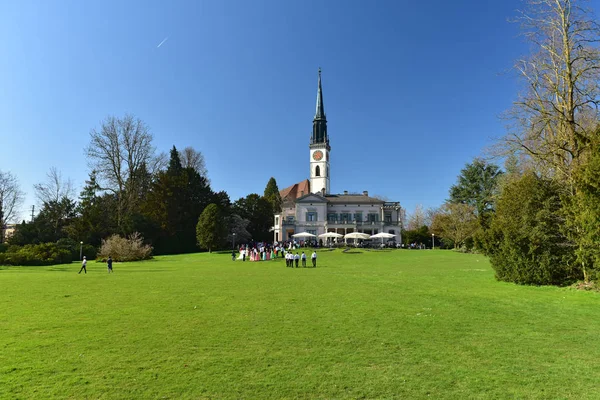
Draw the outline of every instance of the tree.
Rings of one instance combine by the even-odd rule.
[[[250,223],[247,228],[254,240],[261,241],[266,241],[271,238],[270,229],[272,227],[273,215],[271,205],[265,198],[256,194],[249,194],[247,197],[238,199],[232,206],[232,212],[239,215],[241,217],[250,221]]]
[[[0,232],[3,232],[3,229],[6,224],[15,221],[19,216],[19,211],[24,199],[24,192],[21,192],[17,178],[10,172],[4,172],[0,170]],[[0,243],[3,239],[3,235],[0,233]]]
[[[238,243],[247,243],[253,236],[248,232],[247,228],[251,221],[241,218],[238,214],[234,214],[229,217],[228,231],[227,242],[233,242],[233,235],[235,232],[235,241]]]
[[[458,182],[450,188],[450,202],[468,204],[474,208],[481,227],[485,229],[487,227],[490,214],[494,209],[494,202],[498,185],[498,180],[502,173],[497,165],[487,163],[481,159],[476,159],[471,163],[466,165],[462,170],[458,178]]]
[[[499,280],[525,284],[545,285],[550,284],[564,284],[576,279],[581,273],[573,253],[573,244],[563,232],[564,219],[560,197],[561,184],[555,180],[544,178],[529,171],[506,182],[498,199],[496,212],[486,235],[486,252]]]
[[[600,241],[600,134],[597,133],[586,161],[574,170],[574,179],[576,190],[573,196],[564,196],[563,201],[566,218],[565,231],[574,244],[577,261],[581,266],[584,282],[588,283],[591,278],[598,279],[597,271],[600,270],[600,249],[598,245]]]
[[[188,146],[182,150],[179,154],[183,168],[191,168],[195,170],[198,174],[208,180],[208,174],[206,166],[204,157],[202,153]]]
[[[281,211],[282,201],[278,187],[275,178],[271,177],[268,182],[265,188],[263,196],[271,205],[273,214]]]
[[[63,197],[72,198],[74,194],[74,189],[72,181],[67,178],[66,180],[62,178],[62,174],[55,167],[51,167],[48,173],[46,182],[34,184],[35,195],[42,206],[44,203],[59,202]]]
[[[226,221],[219,208],[216,204],[210,203],[204,210],[200,216],[196,228],[196,236],[198,244],[203,247],[208,249],[209,252],[221,245],[224,241],[227,235],[226,226]]]
[[[600,95],[600,53],[597,46],[600,38],[600,28],[591,12],[583,8],[578,0],[529,0],[528,7],[518,18],[526,39],[533,45],[534,53],[517,61],[515,67],[524,84],[524,90],[507,116],[514,124],[502,143],[508,152],[523,152],[533,159],[537,171],[549,177],[555,177],[561,180],[570,180],[573,163],[576,163],[589,141],[590,132],[594,129],[598,116],[597,106]]]
[[[157,254],[182,253],[196,251],[196,224],[200,215],[207,205],[214,202],[225,205],[229,204],[229,199],[226,193],[217,195],[213,193],[206,179],[191,168],[181,168],[178,151],[173,147],[168,169],[158,173],[150,191],[141,207],[141,213],[136,229],[142,231],[147,240],[152,243]],[[227,207],[223,207],[223,214],[227,215]]]
[[[60,237],[59,229],[59,225],[64,225],[66,219],[70,219],[74,217],[75,207],[75,203],[73,199],[74,191],[73,185],[70,179],[63,179],[61,174],[55,167],[51,167],[48,173],[46,182],[34,184],[34,189],[37,197],[41,204],[41,208],[48,223],[54,227],[53,232],[55,236]]]
[[[442,238],[446,243],[451,244],[457,249],[463,246],[467,240],[473,236],[478,226],[474,207],[468,204],[458,203],[452,203],[446,202],[434,216],[431,226],[431,231],[437,236]]]
[[[171,175],[172,176],[177,176],[181,174],[183,170],[183,169],[179,154],[179,153],[174,145],[170,152],[170,158],[167,170],[167,174]]]
[[[106,193],[102,195],[100,187],[97,182],[96,176],[96,172],[92,170],[79,197],[79,202],[76,209],[77,215],[65,229],[69,237],[77,242],[83,241],[84,243],[99,247],[103,238],[110,236],[116,230],[116,219],[113,211],[116,205],[116,197],[112,194]]]
[[[93,129],[90,133],[90,143],[86,150],[91,168],[97,172],[100,185],[102,190],[106,190],[116,195],[117,199],[117,227],[122,228],[123,218],[129,205],[135,203],[137,187],[136,172],[143,166],[154,164],[154,149],[152,145],[152,136],[149,132],[148,127],[139,119],[128,114],[121,118],[109,117],[104,120],[99,130]]]
[[[422,226],[427,225],[427,220],[425,212],[423,207],[421,204],[417,204],[412,214],[408,217],[407,230],[412,231],[419,230]]]

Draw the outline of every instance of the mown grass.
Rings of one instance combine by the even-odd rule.
[[[234,263],[227,254],[201,254],[161,257],[145,262],[114,265],[115,274],[107,275],[105,265],[89,262],[88,275],[78,275],[79,265],[46,267],[8,268],[0,269],[0,398],[253,398],[436,398],[453,399],[528,398],[569,399],[600,398],[598,379],[600,375],[600,294],[563,288],[519,286],[496,282],[486,258],[444,251],[363,251],[343,254],[339,250],[319,253],[319,268],[286,269],[282,261]]]

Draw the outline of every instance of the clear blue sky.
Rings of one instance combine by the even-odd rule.
[[[516,57],[527,52],[515,25],[507,22],[521,3],[517,0],[349,1],[345,0],[259,1],[94,1],[4,1],[0,6],[0,132],[1,142],[0,170],[16,173],[27,196],[23,216],[35,201],[32,185],[45,179],[45,175],[52,165],[77,184],[78,192],[89,172],[84,152],[92,128],[99,127],[105,116],[131,113],[149,124],[159,151],[192,146],[204,154],[214,190],[226,190],[233,201],[252,192],[262,193],[270,176],[275,176],[280,189],[308,177],[308,145],[314,113],[318,67],[322,67],[324,99],[331,145],[331,192],[366,190],[399,201],[410,213],[418,202],[428,207],[442,204],[461,169],[504,131],[504,123],[497,117],[514,101],[518,87],[512,74],[505,74]]]

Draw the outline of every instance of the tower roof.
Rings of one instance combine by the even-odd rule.
[[[325,120],[326,118],[324,108],[322,89],[321,78],[321,68],[319,68],[318,73],[318,89],[316,105],[316,111],[314,119],[316,120],[320,119]]]

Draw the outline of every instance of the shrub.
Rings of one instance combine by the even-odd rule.
[[[560,197],[560,188],[556,182],[538,177],[531,172],[506,184],[499,198],[495,215],[492,220],[490,229],[486,232],[485,247],[497,279],[516,283],[542,285],[553,284],[560,285],[575,280],[580,273],[574,266],[574,255],[566,237],[560,232],[563,221]]]
[[[107,259],[110,254],[113,260],[122,262],[148,259],[152,257],[152,247],[149,245],[144,245],[143,240],[140,234],[136,232],[131,235],[127,238],[120,237],[119,235],[114,235],[105,240],[102,240],[102,244],[97,254],[96,258],[103,261]]]
[[[8,244],[4,243],[0,243],[0,253],[3,253],[7,251],[9,246]]]
[[[26,245],[22,247],[18,246],[10,246],[5,253],[0,253],[0,264],[4,265],[23,266],[38,266],[71,263],[73,259],[70,252],[54,243],[43,243],[36,245]]]

